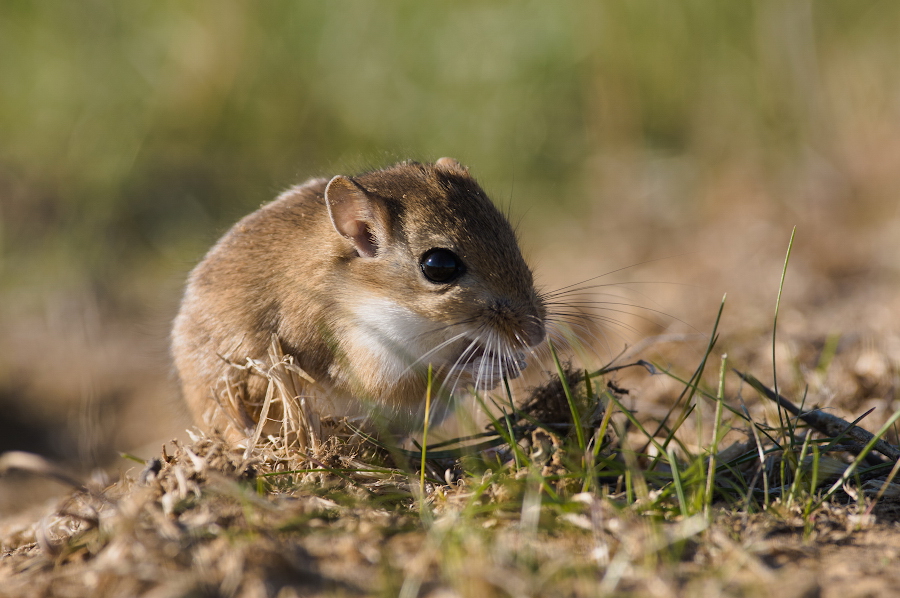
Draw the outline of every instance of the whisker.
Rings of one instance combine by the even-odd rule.
[[[556,319],[575,319],[590,322],[613,322],[624,321],[620,316],[615,315],[615,313],[620,313],[627,315],[646,321],[659,327],[663,327],[657,322],[646,317],[642,317],[638,314],[634,314],[627,312],[616,312],[612,314],[592,314],[581,311],[558,311],[548,314],[547,320]]]
[[[455,376],[455,378],[449,392],[450,397],[454,395],[458,384],[463,374],[463,370],[460,366],[481,344],[480,342],[483,332],[476,330],[478,334],[461,353],[455,362],[450,367],[444,383],[442,383],[440,389],[444,388],[446,381],[449,381],[451,376]]]
[[[455,327],[462,326],[475,322],[476,318],[472,317],[447,324],[442,324],[424,331],[412,337],[418,339],[424,336],[428,336],[441,333],[448,329]]]
[[[569,352],[574,351],[578,348],[585,350],[597,359],[604,360],[603,355],[610,356],[613,354],[612,347],[609,339],[605,333],[599,337],[588,331],[580,331],[570,330],[568,334],[564,331],[555,329],[555,326],[552,330],[548,329],[548,335],[560,352]],[[545,358],[549,358],[549,348],[544,350],[547,354]],[[586,363],[594,359],[581,358]],[[625,341],[617,334],[621,342]],[[586,336],[590,340],[585,340]]]
[[[439,344],[423,354],[423,355],[408,365],[401,375],[405,375],[417,365],[423,363],[429,356],[466,336],[464,331]]]
[[[631,316],[652,324],[656,326],[664,328],[663,324],[649,317],[634,312],[612,308],[603,308],[597,307],[595,308],[589,308],[605,312],[618,313]],[[583,312],[573,311],[564,312],[554,311],[553,314],[564,315],[584,315],[584,317],[592,318],[593,317],[600,318],[603,316],[587,314],[583,314]],[[696,328],[685,322],[677,318],[673,318],[676,320],[695,330]],[[648,308],[644,308],[648,311],[654,312],[665,316],[666,314]]]
[[[582,301],[578,302],[566,302],[550,303],[546,305],[581,306],[585,306],[594,309],[600,309],[608,311],[618,311],[621,313],[634,313],[621,310],[616,310],[615,308],[599,307],[598,306],[612,305],[630,307],[651,312],[670,318],[678,320],[678,318],[660,310],[643,306],[636,304],[619,302],[605,301]]]
[[[694,254],[695,252],[687,252],[682,254],[647,260],[618,268],[607,272],[603,274],[589,278],[583,280],[560,288],[553,292],[558,292],[595,280],[608,276],[615,273],[623,271],[643,265],[676,258]]]
[[[589,285],[577,288],[571,288],[565,287],[555,290],[539,294],[541,299],[556,298],[579,292],[587,291],[595,289],[611,287],[622,287],[636,293],[641,293],[638,290],[629,288],[627,285],[638,285],[643,284],[681,286],[692,288],[703,288],[698,285],[667,281],[624,281],[618,282]]]
[[[616,329],[626,331],[638,336],[643,332],[636,328],[620,321],[609,318],[599,318],[593,319],[572,317],[549,320],[548,321],[563,323],[572,326],[578,326],[582,328],[586,331],[590,331],[596,329],[598,332],[604,329],[596,325],[596,320],[602,321],[611,329]]]

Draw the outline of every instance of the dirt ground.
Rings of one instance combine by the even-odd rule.
[[[755,220],[739,207],[701,228],[684,225],[671,230],[655,244],[628,245],[633,236],[653,239],[653,219],[642,213],[626,231],[620,225],[630,214],[619,214],[590,230],[563,228],[530,236],[524,243],[537,267],[539,280],[550,289],[648,259],[664,258],[600,278],[615,283],[616,299],[658,311],[617,315],[629,328],[611,327],[591,357],[599,364],[625,346],[637,347],[639,356],[688,372],[702,353],[721,296],[728,293],[716,356],[727,352],[730,364],[772,384],[772,325],[780,276],[791,230],[790,222]],[[834,219],[811,236],[808,223],[799,222],[781,303],[775,347],[775,365],[782,394],[797,399],[807,392],[808,400],[851,422],[872,406],[876,408],[861,424],[874,431],[899,408],[897,391],[900,374],[900,248],[900,211],[886,208],[882,220],[861,231]],[[26,435],[17,449],[43,452],[84,480],[92,474],[77,463],[97,463],[115,479],[130,465],[114,456],[121,449],[147,459],[158,453],[159,446],[188,426],[169,375],[165,346],[166,321],[174,309],[175,281],[139,324],[104,321],[69,320],[61,312],[56,321],[27,321],[6,328],[7,339],[19,348],[13,369],[26,396],[47,398],[42,405],[49,427]],[[755,514],[749,519],[714,526],[719,537],[714,574],[699,557],[661,571],[656,582],[620,586],[632,595],[813,596],[846,598],[891,595],[899,580],[894,563],[900,550],[898,509],[887,501],[867,516],[854,505],[816,522],[812,534],[782,515]],[[33,539],[36,521],[51,512],[70,489],[56,482],[22,474],[0,478],[1,536],[7,565],[24,549],[40,552]],[[623,372],[615,382],[631,389],[632,406],[643,418],[661,418],[679,389],[661,377]],[[384,573],[380,566],[362,565],[349,578],[346,566],[334,564],[335,554],[313,550],[303,556],[326,581],[322,595],[335,595],[333,583],[346,583],[346,595],[367,594],[360,579]],[[383,556],[357,555],[350,560],[371,563],[394,550],[414,554],[428,544],[427,534],[395,535],[376,526],[367,549]],[[755,417],[773,417],[754,392],[731,377],[725,390],[732,401],[744,400]],[[52,400],[74,384],[87,390],[81,405],[54,410]],[[361,540],[356,534],[332,531],[327,543],[338,551]],[[422,596],[467,595],[436,582],[422,585]],[[46,363],[72,363],[64,374],[46,376]],[[732,546],[733,556],[723,557],[724,546]],[[42,342],[54,334],[60,342]]]

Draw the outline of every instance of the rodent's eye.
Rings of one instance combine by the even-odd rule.
[[[444,284],[449,283],[460,276],[465,270],[462,260],[453,252],[447,249],[439,248],[435,248],[429,250],[423,254],[420,265],[423,275],[431,282],[438,284]]]

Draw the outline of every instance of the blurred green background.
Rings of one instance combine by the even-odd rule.
[[[468,165],[499,204],[510,208],[548,283],[577,280],[645,259],[696,251],[683,274],[669,270],[659,277],[704,279],[715,302],[729,279],[749,293],[760,285],[755,268],[776,280],[791,225],[800,224],[799,266],[811,274],[796,283],[808,301],[864,286],[872,277],[896,282],[900,157],[900,3],[891,1],[629,2],[480,2],[426,3],[409,1],[125,2],[33,2],[8,0],[0,4],[0,349],[0,449],[29,448],[88,465],[109,459],[111,451],[167,438],[185,425],[169,375],[165,338],[185,273],[227,226],[286,187],[309,177],[348,174],[406,159],[430,160],[448,154]]]

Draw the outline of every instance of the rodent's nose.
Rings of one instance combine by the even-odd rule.
[[[538,346],[544,339],[546,334],[544,323],[540,316],[531,314],[529,310],[506,299],[496,299],[491,306],[491,311],[496,319],[494,320],[502,329],[506,329],[520,343],[524,343],[529,347]]]

